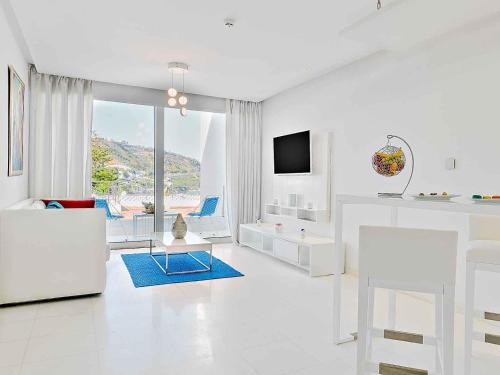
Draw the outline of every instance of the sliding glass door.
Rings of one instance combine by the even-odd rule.
[[[154,157],[155,153],[154,144],[154,107],[141,105],[95,100],[93,109],[92,150],[93,167],[92,178],[93,194],[106,209],[108,222],[107,228],[108,235],[128,239],[135,235],[147,233],[153,231],[154,225],[154,216],[147,206],[154,204],[154,194],[155,188]]]
[[[92,177],[93,195],[107,211],[107,234],[114,241],[129,241],[158,230],[169,230],[178,212],[185,217],[190,231],[201,233],[204,237],[227,236],[228,232],[224,216],[225,180],[225,114],[196,111],[188,111],[187,117],[182,117],[177,109],[94,100],[92,143],[93,168]],[[202,210],[206,197],[213,198],[209,209]],[[200,211],[200,216],[191,214]]]

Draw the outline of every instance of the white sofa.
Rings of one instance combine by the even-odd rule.
[[[104,210],[90,208],[54,209],[32,208],[33,200],[28,199],[0,211],[0,305],[21,302],[89,294],[103,293],[106,283],[106,262],[109,257],[109,252],[106,242],[106,220]]]

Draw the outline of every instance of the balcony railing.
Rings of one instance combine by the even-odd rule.
[[[124,238],[124,241],[138,235],[148,234],[154,231],[154,215],[145,215],[143,202],[155,202],[154,186],[134,184],[129,181],[120,179],[112,181],[92,181],[93,197],[106,199],[112,213],[122,215],[123,219],[107,221],[107,232],[108,236]],[[178,192],[164,195],[164,204],[165,210],[164,227],[168,231],[175,217],[172,213],[180,213],[184,215],[197,209],[200,203],[200,192],[177,189]],[[220,216],[210,218],[210,220],[200,220],[196,218],[186,217],[189,230],[200,233],[215,234],[225,236],[228,232],[226,219]]]

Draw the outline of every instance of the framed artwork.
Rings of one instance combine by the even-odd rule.
[[[24,100],[25,86],[13,67],[9,66],[8,71],[9,75],[8,86],[8,122],[9,120],[8,129],[8,176],[17,176],[23,174],[23,137],[24,115]]]

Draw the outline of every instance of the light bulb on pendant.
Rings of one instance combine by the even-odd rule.
[[[177,105],[177,101],[175,97],[172,97],[168,99],[168,102],[167,102],[170,107],[175,107]]]
[[[185,106],[186,105],[188,101],[187,97],[183,94],[178,98],[178,100],[179,104],[183,106]]]
[[[187,111],[186,107],[181,107],[180,112],[181,116],[185,117],[186,115],[187,117]]]
[[[171,73],[171,86],[167,91],[167,93],[169,97],[174,98],[177,96],[177,91],[174,87],[174,75],[172,70]]]
[[[169,88],[167,92],[169,97],[174,98],[177,96],[177,91],[176,89],[172,87],[173,88]]]
[[[178,99],[180,105],[183,107],[187,104],[188,100],[186,96],[185,95],[185,85],[184,74],[184,70],[182,73],[182,93]],[[182,112],[181,113],[182,115]]]

